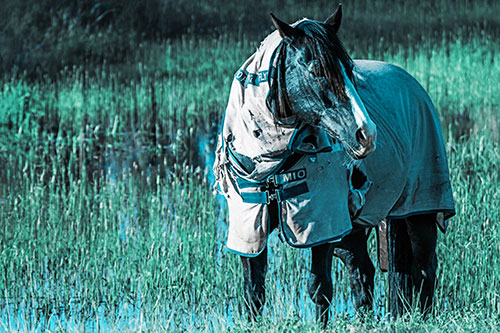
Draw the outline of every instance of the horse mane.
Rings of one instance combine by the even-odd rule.
[[[343,101],[347,101],[348,97],[345,90],[345,85],[342,70],[343,66],[349,79],[354,83],[353,72],[354,64],[335,32],[330,30],[328,25],[323,24],[317,21],[309,20],[304,20],[296,26],[304,32],[306,45],[313,58],[319,60],[320,63],[319,74],[323,75],[328,81],[328,88],[333,90],[337,97]]]
[[[353,73],[354,64],[335,32],[330,29],[328,25],[323,24],[317,21],[307,19],[297,22],[296,26],[303,34],[304,42],[308,51],[314,59],[319,60],[318,75],[326,78],[328,86],[323,88],[332,90],[340,100],[347,101],[348,97],[346,92],[342,66],[344,68],[348,78],[355,84]],[[270,87],[270,92],[267,101],[268,106],[272,111],[277,121],[281,124],[293,124],[286,121],[295,118],[289,106],[286,90],[285,72],[286,52],[286,44],[282,43],[279,50],[277,50],[277,65],[274,73],[271,73],[272,83]]]
[[[272,114],[274,115],[275,121],[282,125],[295,125],[297,120],[291,109],[286,88],[285,72],[286,54],[286,43],[281,43],[277,52],[277,59],[276,68],[271,68],[270,78],[272,79],[269,93],[266,100],[266,103]]]

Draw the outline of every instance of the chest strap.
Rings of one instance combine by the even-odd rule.
[[[297,196],[305,193],[310,192],[305,182],[284,189],[280,188],[269,189],[265,189],[260,192],[240,192],[241,197],[245,203],[260,204],[269,204],[272,200],[276,200],[280,202]]]
[[[246,192],[240,190],[240,195],[244,203],[263,204],[268,204],[273,200],[283,201],[305,193],[310,192],[305,181],[298,184],[284,188],[284,185],[294,182],[306,179],[307,176],[306,169],[302,168],[302,169],[295,170],[273,175],[263,182],[251,182],[239,177],[237,181],[239,189],[253,189],[258,191]]]

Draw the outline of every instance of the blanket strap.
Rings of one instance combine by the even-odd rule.
[[[296,185],[284,188],[284,185],[301,180],[305,180],[307,176],[306,169],[300,169],[292,171],[287,171],[283,172],[283,170],[288,170],[294,166],[303,156],[302,154],[293,153],[288,157],[280,168],[283,173],[276,173],[272,175],[265,180],[259,181],[250,181],[240,177],[236,177],[239,190],[250,189],[254,190],[250,192],[242,191],[239,193],[244,203],[261,204],[268,204],[273,200],[277,200],[280,202],[300,195],[309,192],[306,182],[302,182]]]
[[[269,204],[273,200],[284,201],[302,194],[309,192],[309,190],[306,183],[302,183],[285,189],[278,189],[270,190],[270,189],[260,192],[240,192],[241,197],[245,203],[258,204]]]

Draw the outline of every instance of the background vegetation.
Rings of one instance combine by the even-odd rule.
[[[267,282],[269,298],[262,321],[253,326],[246,323],[241,296],[241,276],[239,260],[224,249],[226,225],[222,202],[211,194],[209,170],[215,131],[226,104],[233,73],[272,29],[267,12],[291,22],[304,16],[324,20],[337,5],[328,1],[254,1],[250,6],[240,2],[204,1],[91,1],[45,0],[36,2],[3,0],[0,15],[0,203],[0,330],[160,330],[315,331],[313,307],[305,288],[310,252],[290,248],[271,237],[271,264]],[[499,4],[495,1],[436,1],[402,2],[361,0],[344,2],[344,19],[340,37],[353,57],[385,60],[400,65],[416,77],[432,97],[439,113],[446,141],[457,211],[447,235],[440,235],[438,253],[440,264],[434,317],[424,322],[416,312],[392,322],[384,311],[385,277],[378,272],[376,315],[365,321],[354,318],[345,274],[340,263],[333,274],[336,291],[331,326],[332,330],[498,331],[500,326],[500,229],[498,222],[500,144],[500,47],[497,41],[500,34]]]

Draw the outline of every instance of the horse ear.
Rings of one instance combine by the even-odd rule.
[[[296,33],[296,29],[290,25],[280,20],[271,13],[270,14],[271,18],[274,25],[279,32],[280,36],[285,40],[290,40],[294,38],[297,34]]]
[[[325,24],[331,27],[335,33],[339,30],[342,18],[342,5],[340,2],[335,12],[323,22]]]

